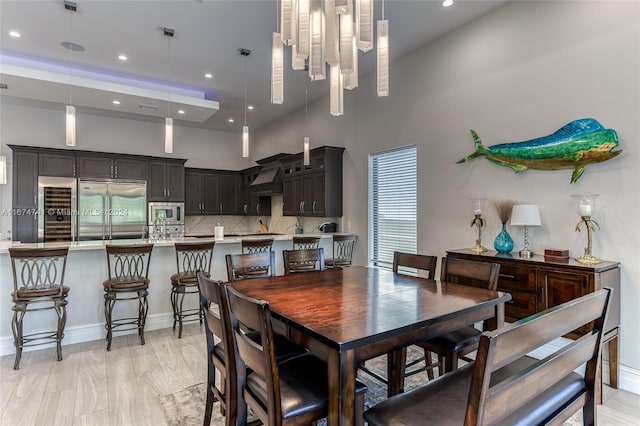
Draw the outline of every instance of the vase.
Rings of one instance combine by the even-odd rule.
[[[509,253],[513,249],[514,245],[513,239],[507,231],[506,227],[506,223],[502,223],[502,229],[495,239],[494,242],[494,247],[498,253]]]

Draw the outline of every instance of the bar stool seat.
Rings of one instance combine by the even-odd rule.
[[[11,293],[12,297],[15,299],[28,299],[36,297],[57,296],[60,292],[59,286],[54,286],[56,287],[38,289],[22,290],[15,291]],[[67,296],[70,290],[70,287],[62,285],[62,295]]]

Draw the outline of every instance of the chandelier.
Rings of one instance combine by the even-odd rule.
[[[343,89],[351,90],[358,87],[358,51],[367,52],[374,48],[374,0],[281,0],[277,32],[273,33],[272,51],[271,102],[275,104],[283,104],[283,66],[283,45],[292,46],[292,61],[291,65],[294,70],[308,70],[310,80],[314,81],[326,79],[326,70],[329,66],[330,94],[330,113],[335,116],[343,115]],[[382,0],[382,19],[377,22],[377,96],[389,96],[389,62],[388,21],[384,20],[384,0]]]

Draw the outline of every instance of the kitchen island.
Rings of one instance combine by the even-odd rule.
[[[175,242],[194,242],[207,240],[200,235],[175,239],[143,240],[84,241],[68,243],[34,243],[24,244],[8,241],[0,242],[0,293],[3,297],[0,301],[0,356],[14,353],[13,338],[11,329],[12,305],[10,294],[13,290],[13,281],[10,257],[8,251],[9,247],[48,247],[68,245],[69,251],[65,275],[65,284],[71,288],[68,298],[64,345],[101,339],[105,337],[104,301],[102,283],[108,277],[105,244],[130,244],[153,243],[154,247],[151,258],[149,277],[151,281],[149,289],[149,309],[145,330],[150,330],[173,327],[173,319],[170,297],[171,291],[170,276],[176,272]],[[282,251],[292,249],[293,235],[255,235],[237,236],[216,240],[211,268],[212,278],[227,281],[225,254],[240,253],[242,239],[274,238],[273,249],[276,253],[276,273],[281,276],[284,272]],[[55,321],[53,311],[29,312],[24,321],[25,333],[51,329]],[[132,316],[137,310],[137,303],[118,303],[115,308],[115,316]],[[325,257],[332,257],[332,234],[302,234],[306,236],[321,236],[320,247],[324,248]],[[185,309],[198,307],[197,297],[185,298]],[[25,348],[25,351],[45,347]]]

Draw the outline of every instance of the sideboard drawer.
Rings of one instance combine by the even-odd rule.
[[[511,294],[512,298],[513,299],[505,303],[505,319],[509,322],[513,322],[527,317],[537,310],[537,297],[536,293],[518,291],[511,288],[501,288],[499,285],[498,290]]]
[[[498,286],[508,288],[533,292],[537,292],[537,286],[536,271],[529,267],[522,267],[510,265],[505,265],[502,262],[499,275],[499,282]]]

